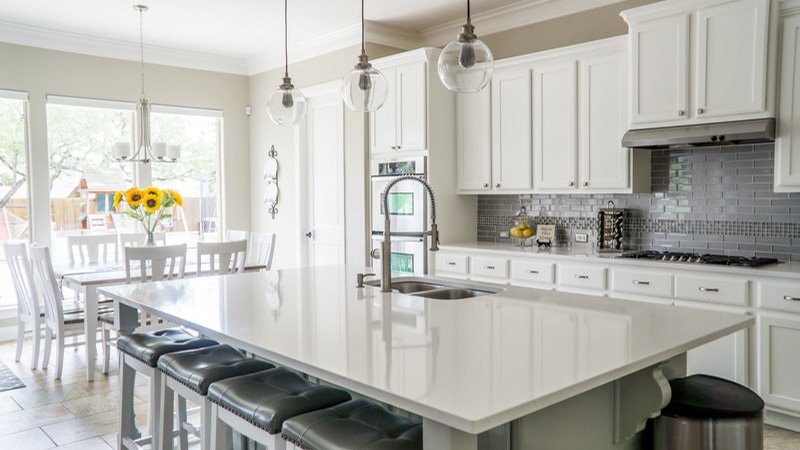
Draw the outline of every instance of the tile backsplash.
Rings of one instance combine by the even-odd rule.
[[[499,232],[507,230],[520,206],[525,205],[536,223],[556,224],[558,241],[563,244],[572,241],[574,232],[588,232],[593,243],[597,221],[597,212],[611,200],[619,208],[627,208],[629,213],[625,229],[625,243],[628,248],[727,254],[745,256],[773,256],[783,260],[800,260],[800,193],[773,193],[774,144],[760,144],[725,147],[652,151],[651,194],[592,194],[550,195],[544,194],[495,196],[486,195],[478,197],[478,240],[503,242]]]

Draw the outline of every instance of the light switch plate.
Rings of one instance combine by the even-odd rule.
[[[500,238],[508,238],[509,236],[509,232],[507,231],[501,231],[499,234]]]
[[[575,236],[575,241],[580,243],[584,243],[588,242],[588,234],[584,233],[576,233]]]

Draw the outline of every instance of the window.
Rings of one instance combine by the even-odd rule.
[[[177,163],[155,163],[150,165],[152,184],[159,187],[177,190],[185,200],[182,208],[176,208],[171,223],[165,223],[169,243],[186,242],[192,244],[200,240],[207,241],[220,239],[219,158],[221,151],[222,117],[221,111],[153,105],[151,112],[151,129],[153,142],[164,142],[181,146],[181,155]]]
[[[29,215],[27,155],[27,123],[26,116],[27,94],[9,91],[0,91],[0,241],[17,240],[30,240]],[[4,252],[0,251],[0,286],[11,287],[12,283],[6,262]],[[13,288],[0,290],[0,307],[16,306],[16,297]]]
[[[67,258],[66,236],[70,234],[113,233],[119,218],[112,210],[112,203],[109,198],[115,191],[127,189],[134,183],[134,164],[116,164],[111,155],[113,143],[123,141],[133,143],[135,105],[129,103],[64,97],[48,96],[47,115],[51,217],[52,226],[51,247],[55,259]]]

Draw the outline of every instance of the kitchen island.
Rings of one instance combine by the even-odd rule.
[[[557,449],[640,449],[638,436],[648,418],[655,416],[670,399],[668,379],[685,373],[685,351],[751,326],[755,320],[749,316],[506,286],[497,294],[459,300],[436,300],[398,293],[381,293],[378,287],[355,288],[357,267],[329,266],[107,287],[101,291],[115,299],[117,327],[125,333],[135,329],[138,309],[160,316],[261,357],[372,399],[423,417],[425,450],[472,450],[480,448]],[[131,407],[133,399],[122,399],[121,408]]]

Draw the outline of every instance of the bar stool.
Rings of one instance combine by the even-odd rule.
[[[347,449],[372,450],[423,450],[422,423],[393,414],[376,404],[365,400],[353,400],[325,409],[308,413],[285,420],[282,431],[282,437],[302,449],[308,450]]]
[[[121,398],[119,407],[121,428],[118,438],[118,448],[138,448],[141,444],[151,443],[158,434],[157,429],[159,422],[157,418],[161,411],[160,394],[163,376],[156,368],[159,357],[171,352],[194,349],[216,345],[215,341],[196,337],[179,328],[170,328],[154,331],[120,336],[116,343],[119,353],[121,391]],[[148,401],[148,436],[141,438],[135,428],[133,413],[133,398],[136,373],[146,375],[150,380],[150,391]]]
[[[221,380],[274,368],[275,366],[267,362],[246,357],[229,345],[218,345],[194,350],[177,352],[162,356],[158,362],[158,369],[166,375],[161,387],[162,420],[156,430],[161,433],[158,439],[163,450],[173,449],[173,435],[165,430],[173,430],[173,406],[175,394],[177,394],[179,402],[188,401],[201,406],[201,429],[199,433],[187,422],[184,408],[179,408],[178,415],[179,420],[178,429],[181,450],[188,450],[188,432],[201,436],[201,450],[210,450],[211,420],[211,406],[206,395],[211,384]]]
[[[286,441],[275,435],[281,432],[284,421],[292,417],[340,404],[351,399],[350,393],[329,386],[313,384],[288,369],[279,367],[243,376],[223,380],[212,384],[209,388],[207,397],[212,404],[211,441],[214,448],[218,450],[226,450],[230,448],[231,429],[264,445],[271,450],[286,450]]]

